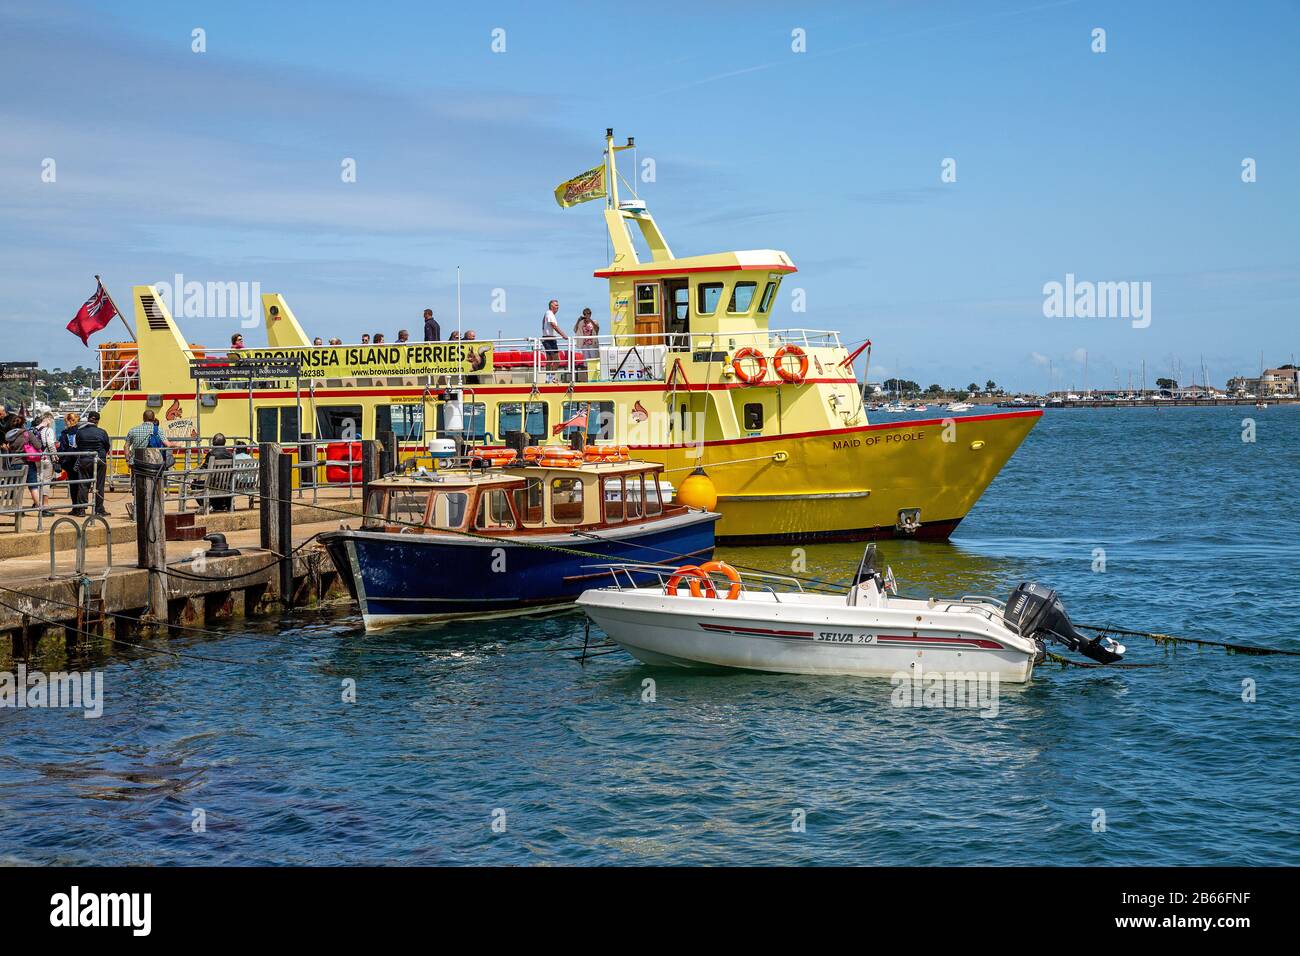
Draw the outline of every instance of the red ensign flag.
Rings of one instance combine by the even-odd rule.
[[[88,339],[91,334],[106,327],[117,314],[116,310],[101,282],[97,281],[97,288],[94,294],[86,301],[66,327],[71,332],[79,337],[88,348]]]

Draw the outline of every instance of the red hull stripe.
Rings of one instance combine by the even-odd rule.
[[[824,436],[843,436],[855,433],[943,425],[944,419],[931,419],[873,424],[851,428],[829,429],[773,435],[717,440],[705,440],[704,445],[708,447],[759,442],[769,442],[800,438]],[[1023,418],[1037,418],[1042,416],[1042,410],[967,416],[956,419],[961,422],[981,422]],[[629,445],[635,449],[658,449],[683,447],[678,445],[651,445]]]
[[[318,399],[323,397],[370,396],[374,397],[423,396],[424,387],[393,387],[382,388],[316,388],[315,395]],[[572,391],[578,393],[634,392],[638,391],[667,392],[672,390],[666,384],[657,382],[635,383],[575,384]],[[752,387],[760,388],[783,384],[772,380],[756,386],[748,386],[742,383],[682,384],[677,386],[676,392],[724,391]],[[534,391],[531,385],[500,385],[496,386],[470,386],[476,395],[529,395]],[[298,394],[294,389],[277,390],[253,390],[253,398],[296,398]],[[846,378],[808,378],[802,384],[854,384],[853,380]],[[541,385],[535,390],[540,393],[565,394],[570,392],[569,385]],[[141,392],[115,392],[111,397],[129,401],[145,400],[149,394]],[[245,389],[231,389],[217,394],[247,401],[249,392]],[[193,400],[193,391],[178,393],[163,393],[163,399]],[[307,401],[309,393],[305,382],[301,396]]]
[[[699,626],[706,630],[733,633],[767,636],[797,637],[808,638],[815,636],[812,631],[795,631],[745,627],[737,625],[716,625],[701,622]]]
[[[885,644],[927,644],[947,646],[953,645],[970,646],[991,650],[1004,649],[1004,645],[999,642],[990,639],[970,638],[955,638],[936,636],[915,636],[879,635],[876,643]]]
[[[791,265],[781,264],[760,265],[756,264],[728,264],[728,265],[674,268],[626,269],[619,270],[607,269],[594,272],[593,276],[599,278],[622,277],[626,276],[641,277],[719,272],[750,271],[767,271],[789,273],[798,272],[797,268]]]

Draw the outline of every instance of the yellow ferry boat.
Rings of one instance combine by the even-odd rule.
[[[643,201],[619,198],[617,154],[634,144],[616,145],[607,130],[604,164],[556,190],[561,205],[603,197],[613,260],[593,274],[609,282],[608,333],[548,350],[542,338],[314,347],[282,294],[261,296],[268,347],[235,351],[188,345],[155,287],[133,287],[136,341],[100,345],[104,428],[120,437],[152,406],[169,438],[201,441],[217,432],[306,450],[305,441],[336,443],[394,433],[403,459],[424,454],[432,437],[458,437],[472,445],[499,443],[512,433],[525,432],[533,443],[568,444],[586,416],[587,441],[629,446],[636,457],[660,463],[684,500],[720,511],[719,538],[744,541],[854,539],[894,536],[946,539],[1041,417],[1038,410],[871,424],[853,366],[857,352],[834,331],[770,328],[769,321],[783,281],[797,269],[786,252],[765,249],[676,258]],[[648,262],[639,256],[630,234],[635,227],[648,250]]]

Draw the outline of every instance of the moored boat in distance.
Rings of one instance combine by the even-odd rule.
[[[511,448],[479,450],[476,464],[384,478],[369,484],[362,527],[328,532],[320,538],[360,609],[367,631],[403,622],[526,613],[564,605],[610,574],[602,565],[623,561],[672,565],[706,559],[713,553],[717,514],[666,501],[660,481],[662,466],[599,450],[584,454],[555,447],[536,451],[520,462]]]
[[[526,432],[534,442],[566,444],[581,429],[591,444],[629,445],[637,456],[680,474],[702,466],[717,492],[718,537],[731,541],[846,540],[899,536],[944,540],[952,533],[1041,416],[1039,410],[963,416],[953,436],[941,418],[869,421],[854,363],[870,344],[842,343],[839,332],[774,325],[781,287],[797,269],[788,254],[773,248],[676,257],[643,200],[618,196],[617,147],[608,132],[599,192],[614,256],[593,274],[609,283],[608,312],[601,317],[602,332],[560,343],[535,337],[314,347],[282,294],[261,296],[268,347],[230,351],[187,344],[155,286],[134,287],[136,341],[100,346],[104,428],[123,436],[147,406],[158,407],[166,436],[190,438],[221,431],[298,450],[308,438],[319,444],[395,435],[403,458],[425,455],[431,439],[452,437],[469,446],[503,441],[510,432]],[[253,362],[267,362],[267,372],[221,382],[222,369],[247,369]],[[630,231],[638,231],[650,258],[639,256]]]

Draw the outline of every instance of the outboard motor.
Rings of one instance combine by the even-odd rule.
[[[1062,604],[1054,590],[1033,582],[1021,583],[1010,595],[1003,615],[1006,622],[1016,627],[1020,634],[1038,640],[1054,640],[1068,648],[1102,664],[1107,664],[1119,661],[1126,650],[1123,646],[1104,636],[1088,637],[1080,633],[1072,624]]]

